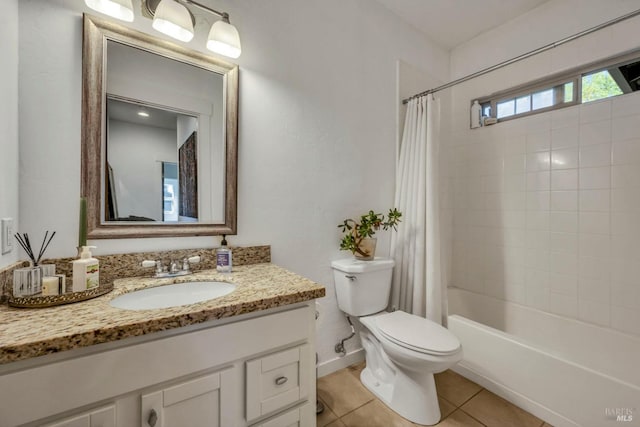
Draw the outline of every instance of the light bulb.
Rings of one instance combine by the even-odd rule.
[[[85,4],[92,9],[112,17],[128,22],[132,22],[134,19],[132,0],[85,0]]]
[[[156,9],[153,20],[152,27],[156,30],[171,37],[184,42],[188,42],[194,37],[194,30],[190,12],[184,5],[180,4],[173,0],[162,0]]]
[[[206,47],[210,50],[214,52],[234,59],[239,57],[241,53],[241,46],[238,31],[234,26],[223,20],[221,20],[214,23],[210,30]]]

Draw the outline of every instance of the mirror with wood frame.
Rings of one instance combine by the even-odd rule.
[[[235,234],[237,213],[237,146],[238,66],[105,20],[85,15],[83,37],[82,150],[82,196],[87,198],[88,239]]]

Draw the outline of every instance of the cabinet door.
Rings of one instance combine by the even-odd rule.
[[[233,375],[233,368],[225,370],[203,376],[142,396],[141,416],[141,427],[235,427],[235,403],[233,398],[236,385],[236,380]]]
[[[274,413],[290,405],[307,398],[310,388],[310,374],[314,368],[310,365],[310,346],[307,344],[282,351],[246,362],[246,415],[249,422],[261,417]]]
[[[104,407],[69,418],[47,425],[47,427],[115,427],[115,405],[109,405],[111,406]]]
[[[311,423],[316,421],[309,417],[314,413],[310,411],[310,403],[307,403],[302,406],[291,409],[270,419],[264,421],[252,427],[307,427],[315,424]]]

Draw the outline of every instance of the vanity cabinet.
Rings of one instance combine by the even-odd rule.
[[[105,407],[99,408],[89,412],[78,415],[50,424],[44,427],[116,427],[116,410],[115,405],[110,405]]]
[[[255,427],[315,426],[315,312],[312,301],[156,333],[44,357],[34,366],[35,359],[23,366],[18,363],[0,366],[0,427],[33,426],[62,427]]]
[[[301,406],[293,408],[275,416],[272,418],[251,427],[306,427],[315,425],[315,412],[311,409],[316,407],[308,402]]]

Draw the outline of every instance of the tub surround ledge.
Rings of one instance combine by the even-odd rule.
[[[285,269],[269,263],[234,266],[233,272],[224,274],[213,270],[204,270],[187,276],[159,279],[144,277],[115,279],[113,292],[89,301],[69,305],[40,309],[20,309],[0,306],[0,364],[7,363],[147,334],[297,303],[323,297],[325,293],[324,287]],[[111,307],[109,302],[117,296],[144,288],[188,281],[224,281],[233,283],[238,287],[228,295],[199,303],[163,309],[145,310],[125,310]]]

